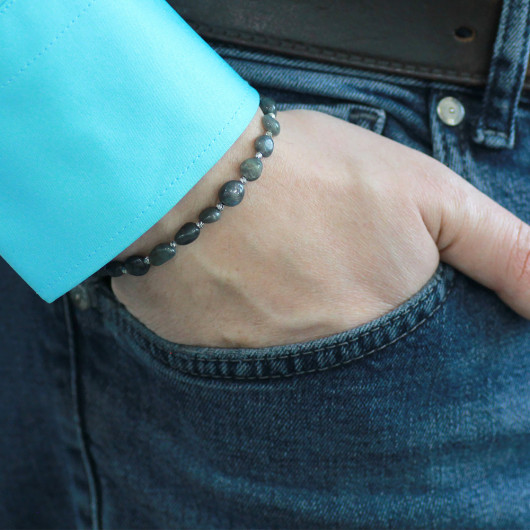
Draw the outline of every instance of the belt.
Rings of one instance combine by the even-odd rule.
[[[253,0],[167,0],[177,12],[204,38],[238,44],[291,56],[383,72],[468,85],[481,85],[486,83],[501,7],[501,0],[332,0],[276,0],[269,2]],[[530,89],[530,75],[528,67],[524,87]]]

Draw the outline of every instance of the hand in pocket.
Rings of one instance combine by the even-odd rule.
[[[274,155],[264,160],[263,174],[257,181],[247,183],[243,203],[233,208],[224,208],[220,222],[205,227],[196,242],[178,249],[176,258],[141,277],[125,276],[111,280],[114,293],[129,311],[159,336],[177,343],[217,347],[262,347],[306,341],[347,330],[379,317],[403,303],[429,281],[441,259],[490,288],[518,313],[530,319],[530,227],[433,158],[345,121],[315,111],[299,110],[278,113],[282,131],[276,139]],[[146,255],[157,243],[171,240],[182,223],[195,220],[203,207],[216,204],[219,186],[237,176],[240,162],[253,154],[253,140],[262,133],[259,110],[247,129],[227,153],[169,214],[117,258],[122,259],[134,254]]]

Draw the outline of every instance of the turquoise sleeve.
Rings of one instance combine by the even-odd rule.
[[[259,94],[216,54],[164,0],[0,0],[0,249],[0,255],[47,303],[55,300],[114,258],[166,214],[230,148],[252,119],[259,106]]]

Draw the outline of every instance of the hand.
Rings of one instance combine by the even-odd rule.
[[[147,276],[113,278],[112,287],[116,296],[136,317],[157,334],[173,342],[214,347],[262,347],[310,340],[347,330],[376,318],[398,306],[424,286],[437,268],[440,258],[494,291],[514,310],[530,319],[530,227],[439,162],[419,152],[344,121],[316,111],[295,110],[278,113],[282,131],[275,139],[275,152],[265,160],[261,178],[246,185],[245,197],[239,206],[224,209],[221,220],[204,228],[197,242],[178,248],[177,257],[160,267],[152,267]],[[262,133],[260,110],[232,148],[169,214],[117,258],[121,260],[133,254],[146,255],[155,244],[171,240],[182,223],[196,219],[202,208],[216,203],[219,187],[229,178],[237,178],[240,161],[253,155],[253,140]]]

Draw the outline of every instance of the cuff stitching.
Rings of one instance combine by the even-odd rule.
[[[52,45],[56,43],[61,36],[79,19],[81,15],[85,12],[94,4],[96,0],[91,0],[79,14],[56,35],[55,38],[46,45],[44,49],[43,49],[23,66],[4,83],[0,85],[0,89],[5,87],[15,80],[17,76],[18,76],[26,70],[40,57],[51,48]]]

